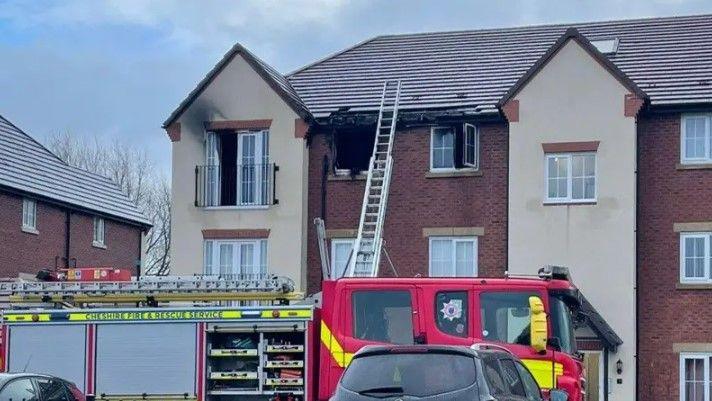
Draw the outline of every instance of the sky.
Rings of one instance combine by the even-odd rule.
[[[170,167],[170,142],[161,126],[169,114],[221,58],[235,42],[239,42],[280,71],[286,73],[341,49],[380,34],[471,29],[647,17],[712,13],[712,0],[455,0],[451,1],[395,0],[74,0],[53,1],[32,0],[0,0],[0,114],[41,141],[56,133],[65,132],[88,138],[95,136],[107,142],[116,140],[144,147],[159,169],[168,174]]]

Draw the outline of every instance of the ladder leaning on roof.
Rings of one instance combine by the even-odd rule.
[[[378,118],[373,151],[370,161],[358,231],[353,250],[349,259],[347,277],[376,277],[378,273],[378,268],[382,246],[382,233],[393,161],[391,155],[397,120],[401,85],[401,80],[386,80],[384,84]]]
[[[231,301],[267,301],[284,302],[303,299],[303,294],[296,292],[293,280],[284,277],[261,275],[250,276],[238,275],[219,276],[215,275],[197,275],[193,276],[146,276],[130,281],[0,281],[0,299],[14,306],[35,303],[87,304],[140,303],[155,305],[160,302],[208,302]]]

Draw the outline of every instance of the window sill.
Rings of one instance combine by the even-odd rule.
[[[249,205],[245,206],[210,206],[202,207],[203,210],[209,211],[213,211],[246,210],[262,210],[269,209],[271,205]]]
[[[457,170],[444,170],[440,171],[436,170],[431,170],[425,174],[425,178],[448,178],[467,177],[482,176],[483,174],[482,170],[466,169],[461,169]]]
[[[106,244],[100,243],[95,241],[93,242],[92,243],[92,247],[100,249],[107,249],[107,248]]]
[[[367,178],[367,174],[347,175],[339,175],[329,174],[327,178],[328,181],[355,181],[366,180]]]
[[[712,283],[677,283],[676,285],[676,289],[681,290],[712,290]]]
[[[679,163],[675,166],[677,170],[695,170],[712,169],[712,163]]]
[[[39,235],[39,231],[36,229],[31,227],[27,227],[23,226],[22,228],[22,232],[34,235]]]
[[[543,202],[543,206],[577,206],[592,205],[596,205],[598,201],[592,200],[594,201],[545,201]]]

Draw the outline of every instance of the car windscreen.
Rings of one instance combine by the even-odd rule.
[[[345,389],[365,395],[381,396],[394,395],[404,395],[420,397],[430,396],[460,390],[473,385],[476,380],[476,370],[473,358],[463,354],[451,353],[421,352],[423,353],[394,353],[369,355],[354,359],[344,374],[341,383]]]

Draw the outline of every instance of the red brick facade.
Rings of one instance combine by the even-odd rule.
[[[56,259],[58,264],[63,265],[66,252],[66,209],[38,201],[36,223],[38,234],[22,232],[22,198],[8,193],[0,193],[0,266],[0,277],[16,277],[19,272],[33,274],[43,268],[54,268]],[[70,260],[76,259],[77,266],[94,266],[99,265],[134,269],[140,257],[139,249],[141,228],[105,219],[105,237],[106,249],[92,247],[93,231],[93,217],[87,214],[72,211],[70,221]]]
[[[393,152],[394,164],[384,229],[387,250],[400,276],[428,275],[428,239],[423,236],[423,227],[484,227],[484,235],[478,238],[478,269],[481,276],[502,276],[507,264],[507,186],[508,178],[507,161],[508,145],[507,126],[503,123],[480,124],[480,169],[482,175],[471,176],[428,178],[430,158],[430,129],[426,126],[399,131],[396,135]],[[364,180],[327,180],[326,187],[325,225],[327,229],[357,229],[365,184]],[[322,169],[324,155],[329,156],[326,134],[318,133],[313,136],[309,151],[309,222],[322,215]],[[314,226],[310,224],[308,238],[308,293],[317,292],[321,277],[319,255]],[[389,275],[389,270],[382,260],[381,275]]]
[[[638,217],[638,287],[639,345],[638,352],[639,366],[638,375],[639,401],[679,400],[679,354],[673,351],[673,343],[712,343],[712,290],[678,289],[680,269],[679,233],[674,232],[673,223],[712,221],[712,170],[680,170],[676,168],[680,160],[680,114],[664,114],[642,117],[638,127],[639,154]]]

